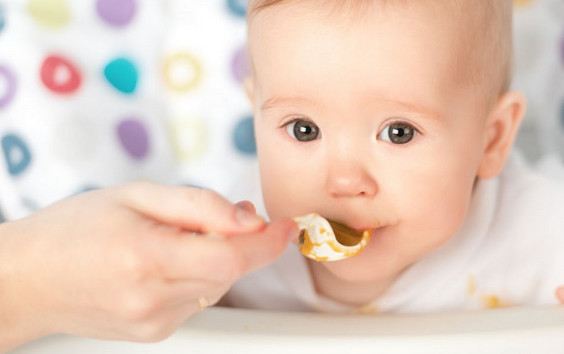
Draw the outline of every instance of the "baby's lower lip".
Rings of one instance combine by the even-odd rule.
[[[382,227],[383,226],[375,226],[377,227],[369,226],[363,226],[359,227],[355,226],[350,226],[354,229],[362,232],[367,230],[372,231],[374,231]]]
[[[352,223],[350,224],[348,224],[348,226],[358,231],[362,232],[368,230],[372,231],[375,230],[379,229],[383,227],[383,224],[381,223],[363,224],[357,223],[359,224]]]
[[[373,236],[379,233],[385,229],[385,226],[381,225],[383,226],[379,226],[365,229],[370,231],[372,236]]]

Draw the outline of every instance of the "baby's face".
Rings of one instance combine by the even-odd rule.
[[[459,67],[455,58],[457,34],[448,17],[425,7],[407,13],[400,8],[375,9],[355,18],[312,10],[302,11],[299,4],[273,7],[258,14],[250,24],[250,49],[255,73],[250,90],[255,109],[255,129],[265,204],[271,218],[291,217],[314,212],[360,229],[374,229],[371,241],[358,256],[343,261],[323,263],[325,267],[341,279],[352,281],[369,281],[389,279],[426,254],[437,248],[456,233],[465,217],[484,148],[485,111],[474,91],[457,84]]]

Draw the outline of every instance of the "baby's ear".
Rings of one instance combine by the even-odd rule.
[[[254,108],[254,82],[252,77],[251,76],[247,76],[244,80],[243,82],[246,94],[249,101],[252,107]]]
[[[485,141],[484,154],[478,170],[478,177],[485,179],[497,176],[502,170],[508,157],[526,108],[526,98],[522,93],[515,91],[509,91],[500,98],[491,112],[487,120],[485,130]]]

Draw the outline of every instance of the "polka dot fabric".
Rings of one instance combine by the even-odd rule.
[[[514,17],[515,39],[514,88],[523,91],[528,99],[527,114],[523,123],[517,142],[518,147],[532,160],[537,160],[542,156],[549,154],[556,154],[564,159],[564,113],[561,108],[564,104],[564,2],[560,0],[514,0],[515,6]]]
[[[0,2],[0,212],[1,218],[17,218],[69,195],[135,179],[148,179],[160,182],[208,187],[227,193],[236,188],[233,184],[237,177],[254,163],[256,151],[251,111],[241,84],[250,71],[245,42],[245,22],[246,0],[23,0]],[[515,86],[528,94],[531,100],[531,111],[525,122],[535,130],[525,129],[524,149],[530,149],[533,137],[540,151],[564,151],[558,142],[564,142],[564,23],[564,11],[561,0],[515,0],[517,63]]]
[[[3,30],[5,23],[4,8],[3,10],[4,5],[2,4],[0,4],[0,33]]]
[[[233,189],[234,178],[254,162],[255,152],[251,110],[242,88],[243,78],[249,73],[245,42],[245,19],[246,1],[67,0],[26,0],[0,2],[0,205],[3,217],[14,218],[26,215],[59,199],[85,191],[135,179],[147,179],[159,182],[209,187],[226,194]]]

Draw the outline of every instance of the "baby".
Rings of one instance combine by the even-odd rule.
[[[188,316],[222,300],[233,306],[285,310],[420,312],[490,308],[511,305],[552,304],[564,299],[563,219],[553,215],[564,209],[564,185],[530,172],[508,156],[525,108],[524,96],[508,90],[511,64],[511,1],[435,0],[250,0],[248,9],[249,43],[252,73],[245,85],[255,111],[255,128],[264,204],[272,222],[266,224],[248,201],[235,204],[209,190],[138,182],[85,193],[54,204],[29,217],[0,224],[0,352],[8,350],[37,337],[57,333],[116,340],[155,341],[169,337]],[[371,241],[358,256],[340,261],[320,263],[304,258],[290,242],[297,240],[298,232],[290,218],[314,212],[361,230],[372,229]]]
[[[351,310],[360,308],[371,311],[420,312],[556,303],[555,289],[564,282],[562,254],[564,223],[549,216],[551,210],[564,210],[564,186],[524,172],[522,168],[510,167],[497,179],[492,179],[502,173],[525,109],[525,99],[520,92],[509,91],[512,49],[512,0],[479,1],[443,0],[420,1],[400,0],[326,1],[250,0],[248,14],[248,30],[252,75],[245,84],[255,112],[255,129],[264,203],[272,220],[315,212],[358,229],[373,229],[371,241],[358,256],[337,262],[316,262],[302,258],[292,248],[276,266],[238,284],[226,299],[237,306],[283,309]],[[287,289],[273,302],[269,290],[274,286]]]

